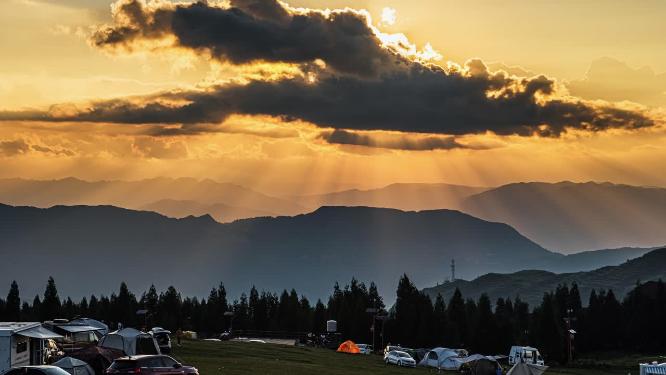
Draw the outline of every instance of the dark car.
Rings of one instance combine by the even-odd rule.
[[[183,365],[171,357],[166,355],[139,355],[135,356],[117,358],[106,371],[106,374],[126,374],[130,373],[135,374],[176,375],[198,375],[198,370],[194,367]]]
[[[3,375],[70,375],[68,372],[59,367],[53,366],[25,366],[13,368],[4,373]]]

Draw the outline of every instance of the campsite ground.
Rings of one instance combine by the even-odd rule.
[[[174,356],[185,363],[196,366],[202,375],[212,375],[263,374],[268,375],[295,374],[337,375],[356,374],[366,375],[379,374],[403,374],[415,371],[419,373],[436,373],[436,371],[419,368],[417,370],[384,365],[381,356],[347,355],[324,349],[255,343],[227,342],[184,341],[181,347],[174,347]],[[622,357],[613,355],[581,362],[577,368],[551,368],[545,373],[551,375],[597,375],[608,374],[615,375],[638,374],[638,363],[646,358],[639,357]]]

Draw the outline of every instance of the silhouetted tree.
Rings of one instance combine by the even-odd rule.
[[[21,317],[21,304],[18,285],[16,281],[12,281],[9,292],[6,301],[4,311],[4,319],[7,321],[20,321]]]

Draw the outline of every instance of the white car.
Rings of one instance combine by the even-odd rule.
[[[359,347],[360,353],[361,354],[365,354],[367,355],[372,354],[373,350],[373,349],[372,345],[366,344],[357,344],[358,349]]]
[[[387,353],[385,357],[385,364],[394,364],[403,367],[411,367],[416,368],[416,362],[408,353],[401,351],[394,350]]]

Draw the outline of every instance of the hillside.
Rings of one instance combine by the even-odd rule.
[[[310,207],[331,206],[361,206],[394,208],[407,211],[415,210],[448,209],[458,209],[462,201],[469,196],[485,191],[487,188],[439,183],[396,183],[377,189],[361,190],[357,189],[318,195],[295,197],[295,201],[302,205]]]
[[[152,212],[134,211],[107,206],[58,206],[47,209],[1,205],[0,210],[0,247],[4,254],[22,254],[0,265],[0,284],[16,279],[31,296],[43,288],[44,278],[33,278],[27,270],[36,270],[38,275],[53,275],[64,290],[75,295],[114,290],[122,279],[136,289],[147,288],[151,282],[164,286],[174,283],[186,294],[206,296],[211,286],[223,281],[233,290],[247,290],[253,284],[270,290],[293,287],[309,296],[328,297],[335,280],[345,284],[353,277],[377,282],[383,294],[391,297],[400,274],[407,272],[421,285],[434,283],[447,277],[450,258],[455,258],[459,266],[458,273],[464,277],[473,277],[492,271],[509,272],[557,261],[564,256],[546,250],[522,236],[507,225],[487,222],[456,211],[443,210],[416,212],[404,212],[393,209],[326,207],[308,214],[289,217],[247,219],[227,224],[216,223],[210,216],[171,219]]]
[[[524,235],[548,249],[567,253],[593,249],[614,248],[626,246],[651,247],[666,245],[666,233],[663,229],[666,222],[666,189],[642,187],[604,183],[582,183],[563,182],[555,184],[543,183],[520,183],[506,185],[471,196],[462,203],[462,211],[486,220],[507,223]]]
[[[583,304],[587,305],[587,300],[592,289],[612,289],[616,294],[620,298],[633,289],[638,281],[643,281],[666,279],[666,248],[661,248],[650,252],[638,258],[630,260],[620,265],[603,267],[592,271],[558,274],[546,271],[530,270],[507,274],[492,273],[481,276],[471,281],[459,280],[424,289],[424,292],[434,299],[439,293],[447,300],[451,297],[456,288],[460,289],[464,297],[477,299],[483,293],[488,294],[492,301],[500,297],[511,298],[518,296],[532,306],[539,305],[544,292],[555,290],[558,284],[577,282],[580,290]]]

